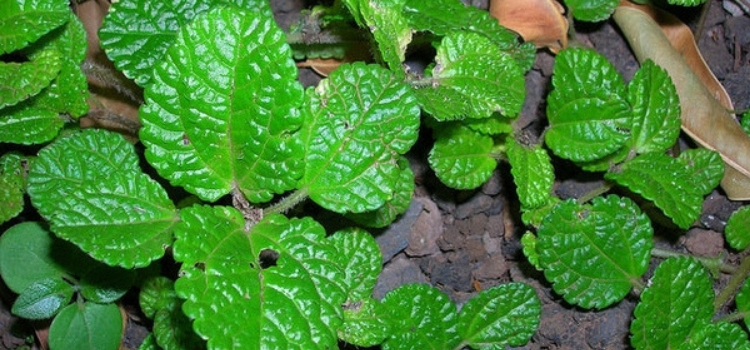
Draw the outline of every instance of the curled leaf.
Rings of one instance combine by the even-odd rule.
[[[532,42],[539,48],[548,48],[555,53],[567,46],[567,35],[569,24],[564,14],[565,10],[560,3],[554,0],[491,0],[490,5],[490,14],[497,19],[501,25],[520,34],[526,42]]]

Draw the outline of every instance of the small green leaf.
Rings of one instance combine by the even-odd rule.
[[[11,106],[40,92],[44,87],[48,86],[55,77],[59,74],[61,63],[61,56],[59,52],[55,50],[46,50],[29,62],[18,63],[10,62],[0,62],[0,108]]]
[[[206,345],[194,332],[189,318],[182,312],[181,307],[183,303],[174,290],[174,282],[164,276],[157,276],[148,280],[142,285],[139,297],[139,303],[145,315],[154,320],[153,334],[155,334],[154,343],[166,350],[189,349],[205,349]]]
[[[679,98],[671,79],[666,71],[655,64],[650,60],[646,60],[635,74],[628,86],[628,100],[632,107],[634,116],[631,128],[633,148],[637,153],[662,152],[674,145],[680,132],[680,107]]]
[[[134,284],[136,275],[135,271],[118,267],[114,267],[99,263],[84,273],[80,277],[80,292],[86,300],[99,303],[109,303],[114,302],[122,297]]]
[[[65,23],[69,18],[70,9],[68,0],[33,1],[25,0],[5,0],[0,11],[0,54],[10,53],[20,49],[37,40],[46,34]]]
[[[526,344],[535,333],[539,324],[541,316],[541,302],[531,286],[521,283],[509,283],[484,290],[468,301],[462,308],[458,318],[458,330],[463,342],[475,349],[491,347],[499,349],[508,345],[519,346]]]
[[[750,343],[747,338],[747,333],[738,324],[725,322],[716,323],[705,321],[699,326],[695,327],[694,331],[687,340],[678,347],[679,350],[707,349],[718,350],[746,350],[750,349]]]
[[[304,176],[299,185],[318,204],[330,210],[341,213],[348,212],[360,213],[377,209],[393,198],[401,172],[397,163],[416,141],[420,118],[420,110],[410,88],[385,69],[378,66],[357,63],[342,65],[318,85],[315,91],[308,90],[308,115],[301,133],[306,147]]]
[[[741,123],[741,125],[746,134],[750,135],[750,112],[747,112],[743,114],[740,121]]]
[[[494,135],[509,134],[513,133],[512,123],[515,119],[508,118],[498,113],[493,113],[493,115],[487,118],[479,119],[468,119],[460,120],[460,123],[477,132],[488,135]]]
[[[24,164],[28,162],[28,158],[15,153],[8,153],[0,157],[0,224],[18,215],[23,209],[24,205],[25,181],[25,168]]]
[[[145,281],[140,289],[139,298],[139,305],[145,316],[153,319],[158,310],[171,308],[174,303],[181,300],[177,296],[174,290],[174,282],[166,277],[160,276],[156,276]]]
[[[408,209],[411,203],[412,197],[415,187],[414,175],[409,165],[409,160],[402,156],[398,162],[399,173],[392,198],[379,208],[375,210],[362,213],[345,213],[345,217],[363,226],[377,228],[382,228],[391,224],[397,217]]]
[[[536,227],[540,226],[545,216],[547,216],[561,200],[557,197],[551,197],[549,201],[542,206],[538,208],[525,210],[522,214],[522,219],[523,223],[527,225]]]
[[[186,315],[194,320],[195,332],[207,339],[209,348],[228,349],[252,349],[271,348],[294,349],[326,349],[336,345],[336,330],[341,323],[341,305],[345,302],[346,293],[339,284],[344,277],[344,273],[338,263],[337,251],[326,241],[324,228],[311,219],[288,219],[281,215],[268,216],[248,230],[241,213],[234,208],[195,206],[180,211],[182,220],[175,230],[176,241],[173,247],[175,259],[182,263],[180,277],[175,283],[175,290],[179,296],[186,299],[182,308]]]
[[[587,308],[601,309],[623,299],[633,286],[638,284],[640,278],[647,270],[653,243],[653,230],[649,220],[631,200],[614,196],[597,197],[592,200],[591,205],[580,205],[571,199],[558,204],[544,219],[538,230],[537,249],[540,265],[544,268],[545,277],[553,283],[553,287],[556,292],[562,294],[566,301]]]
[[[677,226],[687,229],[701,214],[703,199],[701,194],[691,178],[691,173],[681,161],[660,153],[648,153],[640,155],[633,159],[624,163],[616,172],[609,172],[605,174],[605,178],[615,181],[619,184],[624,186],[650,200],[663,211],[666,216],[670,217]]]
[[[697,261],[687,258],[669,258],[661,263],[654,272],[650,286],[641,293],[641,301],[636,307],[634,314],[635,318],[631,324],[631,343],[635,349],[675,349],[690,339],[694,333],[696,327],[710,321],[713,313],[714,292],[712,288],[712,283],[705,269]]]
[[[171,229],[176,219],[174,206],[161,186],[140,170],[138,158],[133,147],[120,135],[102,130],[90,129],[64,138],[41,150],[29,170],[28,190],[32,203],[46,219],[50,221],[52,231],[61,238],[71,241],[96,259],[111,265],[120,265],[127,268],[144,266],[164,255],[164,248],[172,242]]]
[[[162,349],[156,342],[156,341],[155,337],[153,333],[149,333],[143,340],[138,348],[138,350],[162,350]]]
[[[705,3],[706,0],[668,0],[668,3],[672,5],[691,6],[696,6]]]
[[[554,89],[548,97],[547,113],[550,125],[545,135],[545,141],[554,153],[564,158],[579,162],[587,162],[602,158],[617,151],[624,146],[630,136],[628,130],[631,118],[631,110],[626,98],[626,90],[623,80],[605,57],[591,50],[577,49],[568,49],[561,52],[556,58],[552,82]]]
[[[382,345],[382,350],[411,349],[453,349],[460,343],[460,338],[457,332],[457,316],[455,307],[447,296],[434,287],[424,284],[411,284],[402,286],[387,293],[382,302],[386,312],[390,315],[391,331],[390,336]]]
[[[745,325],[750,325],[750,313],[748,313],[750,311],[750,284],[748,279],[746,279],[739,291],[735,297],[735,301],[738,312],[743,312],[747,313],[744,319]]]
[[[359,347],[370,347],[380,345],[390,334],[390,330],[388,321],[388,315],[380,302],[369,297],[356,302],[348,303],[342,305],[344,322],[338,331],[338,337],[342,340]]]
[[[683,151],[678,158],[686,167],[691,175],[687,176],[692,180],[692,186],[699,195],[707,195],[719,185],[724,175],[725,166],[723,160],[718,152],[709,150],[704,148],[697,148]]]
[[[174,185],[183,187],[207,201],[215,201],[235,189],[242,191],[249,201],[256,203],[269,201],[274,195],[292,189],[301,175],[303,148],[295,134],[302,122],[299,109],[303,100],[303,89],[296,79],[297,69],[291,58],[291,50],[285,42],[283,31],[276,25],[272,17],[255,12],[245,12],[234,9],[222,8],[200,15],[181,31],[154,72],[153,82],[145,90],[146,103],[141,109],[141,120],[144,125],[140,132],[141,141],[147,146],[146,157],[159,173]]]
[[[50,349],[104,350],[117,350],[121,342],[123,327],[122,317],[118,308],[115,304],[80,303],[74,303],[63,309],[54,319],[49,330],[49,343]]]
[[[750,245],[750,206],[746,206],[739,209],[732,214],[728,220],[725,229],[725,237],[728,244],[733,248],[737,250],[743,250]]]
[[[539,262],[539,255],[537,249],[537,237],[532,232],[526,231],[522,236],[521,241],[522,247],[523,245],[522,251],[524,255],[532,266],[541,271],[542,268]]]
[[[520,144],[513,138],[508,138],[507,144],[507,153],[508,159],[511,165],[511,170],[520,202],[524,211],[532,209],[540,208],[551,201],[552,197],[552,189],[554,181],[554,170],[552,166],[550,158],[546,151],[538,145],[530,147],[526,147]]]
[[[338,231],[328,238],[330,242],[338,251],[337,257],[344,270],[345,276],[342,280],[345,284],[344,288],[347,292],[347,301],[354,302],[370,297],[378,279],[382,266],[382,259],[379,246],[371,234],[361,229],[353,228],[344,230]]]
[[[31,284],[25,289],[20,294],[12,306],[12,312],[17,316],[28,319],[37,320],[50,318],[59,312],[62,308],[66,306],[72,297],[75,290],[72,285],[58,278],[46,278]]]
[[[416,90],[420,102],[425,110],[440,121],[453,120],[461,118],[489,118],[495,111],[507,116],[515,116],[520,112],[525,95],[524,72],[510,55],[501,51],[491,40],[479,34],[463,32],[454,32],[445,36],[437,50],[436,63],[428,84]]]
[[[435,144],[428,157],[429,163],[439,180],[452,188],[461,189],[471,189],[479,187],[489,179],[497,166],[497,162],[493,156],[494,144],[493,139],[489,136],[479,134],[464,126],[443,128],[437,132]]]
[[[359,8],[362,17],[372,33],[375,40],[378,44],[379,52],[390,69],[396,74],[402,74],[403,70],[402,64],[405,60],[405,54],[407,46],[412,41],[412,30],[402,13],[405,0],[370,0],[363,2]]]
[[[22,102],[14,106],[5,108],[0,110],[0,142],[24,144],[37,144],[46,142],[52,140],[63,126],[64,122],[57,111],[42,107],[35,106],[36,97],[30,100]]]
[[[595,22],[601,21],[607,19],[614,11],[617,6],[620,2],[619,0],[565,0],[565,3],[575,18],[575,19],[584,21]]]

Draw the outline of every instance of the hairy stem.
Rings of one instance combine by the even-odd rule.
[[[688,254],[664,249],[658,248],[653,248],[651,255],[658,258],[683,257],[690,257],[695,259],[705,266],[710,270],[718,269],[720,271],[724,273],[731,274],[736,272],[737,268],[734,266],[729,264],[723,263],[723,258],[721,257],[708,258],[704,257],[699,257]]]
[[[609,182],[605,182],[605,183],[597,187],[586,193],[577,199],[577,204],[583,204],[588,202],[594,198],[607,192],[613,187],[613,184]]]
[[[284,213],[291,209],[298,204],[307,199],[308,195],[306,187],[295,191],[288,196],[282,199],[276,203],[265,209],[264,212],[269,214],[280,213]]]
[[[743,319],[746,317],[750,316],[750,311],[744,311],[742,312],[736,312],[725,315],[721,317],[719,317],[713,320],[714,323],[727,322],[735,322]]]
[[[714,302],[714,310],[717,311],[721,309],[721,307],[731,299],[744,282],[750,273],[750,248],[746,248],[742,253],[743,258],[739,266],[726,285],[717,296]]]

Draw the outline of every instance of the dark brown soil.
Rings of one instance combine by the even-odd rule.
[[[477,191],[455,191],[440,184],[425,164],[430,134],[424,134],[421,141],[409,155],[419,184],[411,207],[399,220],[387,229],[375,232],[383,254],[384,268],[374,295],[378,298],[399,285],[414,282],[431,283],[449,295],[459,306],[479,291],[496,285],[513,281],[525,282],[534,287],[543,303],[542,319],[538,331],[529,344],[518,349],[629,349],[629,327],[637,296],[631,296],[611,307],[599,311],[585,310],[569,305],[553,292],[542,274],[531,267],[521,252],[520,237],[526,229],[520,224],[518,203],[508,165],[501,163],[490,181]],[[700,8],[683,11],[681,18],[693,28],[699,28],[699,46],[711,69],[726,87],[738,110],[750,108],[750,16],[733,16],[721,7],[732,0],[710,0],[710,7],[701,27]],[[707,196],[699,225],[685,233],[662,229],[657,238],[657,247],[709,257],[727,253],[731,262],[736,262],[735,252],[726,249],[722,233],[729,215],[745,203],[728,201],[722,192],[718,190]],[[606,56],[628,81],[639,65],[617,30],[609,22],[596,24],[577,23],[578,39]],[[533,69],[526,77],[528,95],[521,119],[522,126],[536,138],[546,125],[544,96],[548,93],[554,55],[540,51]],[[593,174],[582,173],[566,162],[561,162],[554,191],[563,198],[577,197],[598,185],[600,178]],[[23,325],[8,313],[11,296],[7,289],[0,288],[0,349],[14,349],[27,344]],[[279,21],[285,28],[295,21],[306,1],[271,0]],[[127,341],[123,348],[136,349],[147,330],[141,322],[131,319],[126,334]],[[307,84],[313,84],[320,78],[308,69],[301,69],[300,79]],[[486,1],[471,1],[473,5],[486,8]]]

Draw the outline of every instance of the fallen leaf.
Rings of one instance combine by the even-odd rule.
[[[682,130],[703,147],[719,152],[726,165],[725,175],[720,185],[731,200],[750,200],[750,139],[730,112],[733,108],[731,101],[724,89],[708,68],[695,44],[694,38],[688,27],[670,14],[649,6],[636,5],[623,0],[612,16],[624,34],[639,61],[652,60],[658,65],[667,70],[674,83],[680,99],[681,110]]]
[[[534,43],[539,48],[548,48],[555,53],[567,46],[567,36],[569,24],[564,15],[564,8],[556,0],[491,0],[489,10],[491,15],[497,19],[501,25],[518,33],[525,41]]]

